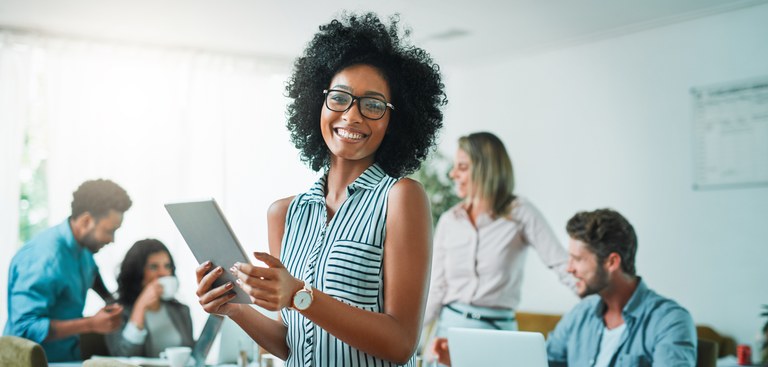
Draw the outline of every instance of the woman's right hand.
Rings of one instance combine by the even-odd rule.
[[[451,362],[450,357],[447,338],[437,338],[432,342],[431,352],[436,356],[439,363],[446,366],[451,366]]]
[[[144,287],[134,303],[130,317],[130,321],[140,330],[144,330],[145,314],[146,310],[155,310],[159,309],[161,296],[163,292],[163,286],[155,279],[149,283]]]
[[[230,316],[239,309],[240,304],[230,304],[229,301],[236,297],[233,291],[234,285],[231,281],[216,288],[212,288],[214,281],[220,277],[224,271],[220,266],[210,271],[212,264],[210,261],[206,261],[196,269],[196,276],[198,284],[198,288],[196,294],[199,298],[199,302],[205,311],[209,313],[225,316]]]
[[[161,284],[155,279],[146,285],[141,292],[135,302],[134,309],[137,309],[141,311],[152,310],[156,310],[159,305],[160,299],[163,293],[163,288]]]

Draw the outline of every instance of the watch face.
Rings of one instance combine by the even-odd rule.
[[[306,310],[312,302],[312,297],[308,292],[304,291],[300,291],[295,294],[293,301],[296,309],[302,310]]]

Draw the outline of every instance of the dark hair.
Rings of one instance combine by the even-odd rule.
[[[578,212],[567,222],[566,229],[571,238],[584,242],[596,255],[599,263],[602,264],[611,253],[617,253],[621,258],[621,268],[627,274],[636,276],[635,259],[637,248],[637,238],[633,226],[619,213],[610,209],[599,209],[591,212]]]
[[[175,266],[173,258],[165,245],[160,241],[156,239],[145,239],[136,242],[127,252],[121,265],[119,274],[117,278],[118,288],[118,302],[123,305],[128,306],[132,306],[143,289],[144,271],[148,258],[152,255],[161,252],[167,253],[170,259],[171,269],[171,273],[175,276]]]
[[[389,176],[400,177],[417,170],[436,140],[437,131],[442,127],[443,115],[441,109],[447,102],[438,66],[425,50],[406,44],[398,34],[399,16],[390,17],[390,25],[385,25],[374,13],[358,14],[345,14],[338,19],[321,26],[301,56],[294,62],[294,71],[286,86],[287,96],[293,99],[287,109],[287,126],[291,134],[291,142],[300,150],[302,160],[316,171],[329,166],[330,154],[322,136],[319,123],[324,100],[323,90],[327,88],[333,77],[347,67],[364,64],[377,68],[391,89],[391,103],[396,107],[396,111],[392,111],[386,135],[376,153],[375,160]],[[403,39],[408,37],[410,32],[406,30]]]
[[[71,204],[72,212],[72,218],[76,218],[82,214],[87,212],[97,219],[106,216],[110,210],[114,210],[123,213],[131,207],[132,201],[125,190],[111,180],[98,179],[83,182],[73,194],[73,200]]]

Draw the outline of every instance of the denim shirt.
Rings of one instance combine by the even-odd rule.
[[[8,298],[8,319],[3,334],[23,337],[41,344],[45,351],[49,362],[81,360],[79,339],[77,335],[51,341],[44,341],[49,333],[51,320],[68,320],[82,318],[87,291],[93,285],[98,269],[94,261],[92,253],[77,243],[70,227],[69,220],[66,221],[39,234],[22,247],[12,260],[9,271]]]
[[[619,347],[611,360],[610,366],[695,366],[697,354],[697,338],[694,323],[688,311],[673,301],[659,295],[647,287],[639,277],[638,284],[634,293],[621,312],[627,328],[619,341]],[[566,314],[549,336],[547,342],[547,352],[550,366],[593,366],[597,358],[604,325],[603,319],[605,305],[597,294],[586,298],[575,306],[573,310]]]

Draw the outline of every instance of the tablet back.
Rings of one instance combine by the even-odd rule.
[[[235,277],[227,270],[236,262],[249,263],[248,258],[235,236],[215,200],[211,199],[202,201],[174,203],[165,204],[166,209],[199,263],[210,260],[213,264],[212,269],[220,265],[225,271],[213,285],[216,287],[230,281],[235,282]],[[238,286],[233,288],[237,296],[230,302],[237,303],[251,303],[249,296]]]

